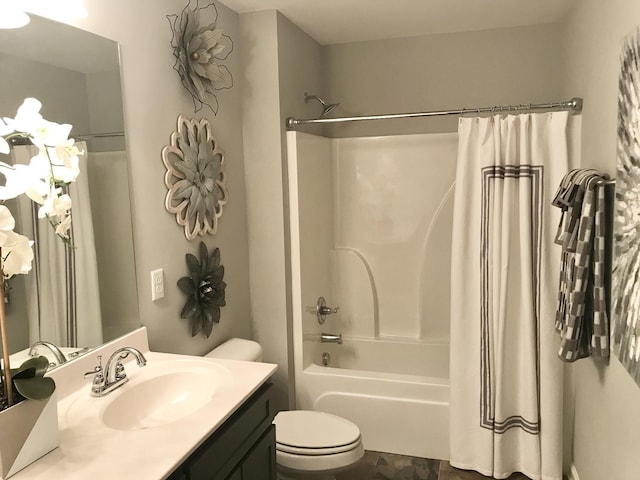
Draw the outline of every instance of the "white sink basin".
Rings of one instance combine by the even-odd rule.
[[[218,391],[231,381],[231,373],[223,366],[202,360],[179,360],[173,362],[150,364],[141,368],[132,363],[126,366],[130,379],[126,384],[100,399],[104,404],[101,410],[100,418],[107,427],[119,430],[133,430],[157,427],[174,422],[192,414],[212,401]]]

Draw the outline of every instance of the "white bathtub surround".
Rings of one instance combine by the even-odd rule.
[[[553,243],[559,216],[549,202],[569,165],[566,135],[568,112],[460,119],[453,238],[451,330],[451,464],[459,468],[476,470],[485,475],[504,479],[517,470],[533,479],[562,480],[562,365],[557,358],[558,341],[554,329],[554,320],[559,254]]]
[[[455,177],[457,134],[433,134],[362,138],[331,139],[297,132],[287,132],[288,145],[294,345],[296,408],[324,411],[348,419],[360,428],[365,449],[437,459],[448,459],[448,373],[450,240],[453,211],[452,185]],[[340,306],[338,313],[329,315],[322,327],[315,321],[314,308],[319,295],[323,295],[331,307]],[[342,334],[343,345],[320,343],[320,331]],[[323,367],[323,352],[330,356],[330,367]]]

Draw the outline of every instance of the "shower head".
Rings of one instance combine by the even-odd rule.
[[[310,99],[318,101],[322,105],[323,109],[322,114],[321,112],[320,117],[323,117],[336,108],[340,104],[338,103],[332,104],[328,104],[320,97],[316,95],[309,95],[306,91],[304,94],[304,100],[307,104]]]

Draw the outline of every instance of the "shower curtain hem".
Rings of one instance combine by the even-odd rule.
[[[475,471],[483,475],[500,480],[508,479],[512,475],[515,473],[521,473],[525,475],[532,480],[563,480],[562,477],[540,475],[536,476],[521,470],[515,470],[509,473],[496,473],[470,465],[465,464],[457,462],[454,460],[449,460],[450,465],[454,467],[459,469],[466,470]]]

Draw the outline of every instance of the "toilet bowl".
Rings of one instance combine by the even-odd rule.
[[[355,424],[343,418],[323,412],[302,410],[282,411],[277,414],[274,420],[276,427],[276,460],[281,478],[332,478],[334,474],[356,463],[364,455],[364,450],[359,429]]]
[[[276,427],[276,458],[279,479],[334,479],[334,474],[349,467],[358,461],[365,454],[359,429],[355,424],[343,418],[323,412],[304,410],[295,410],[291,411],[280,411],[273,420]],[[232,338],[206,355],[207,357],[254,361],[260,361],[262,357],[262,347],[257,343],[249,340]]]

